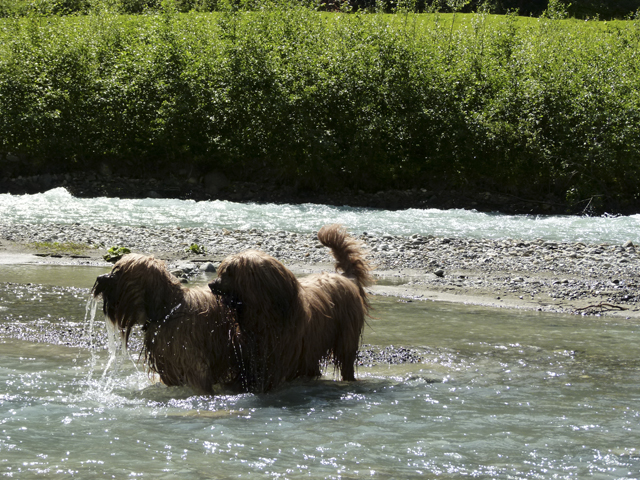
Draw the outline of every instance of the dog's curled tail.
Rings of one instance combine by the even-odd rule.
[[[365,257],[362,247],[362,243],[348,234],[346,228],[339,224],[324,225],[317,234],[319,241],[325,246],[331,249],[333,255],[337,261],[336,268],[342,270],[345,276],[353,279],[362,287],[368,286],[374,284],[374,279],[370,273],[371,267]]]

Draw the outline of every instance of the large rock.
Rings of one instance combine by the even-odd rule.
[[[228,179],[223,173],[217,171],[213,171],[208,173],[204,176],[204,181],[205,191],[210,194],[217,194],[223,189],[229,186],[230,183]]]

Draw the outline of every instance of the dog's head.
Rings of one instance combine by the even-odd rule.
[[[208,285],[214,294],[222,296],[226,303],[237,309],[240,319],[250,316],[260,316],[264,318],[275,320],[284,328],[291,320],[292,315],[296,315],[299,307],[299,292],[300,286],[294,275],[280,262],[274,258],[262,252],[249,250],[226,258],[218,268],[218,278]]]
[[[110,273],[98,276],[92,290],[93,297],[102,296],[104,313],[109,322],[118,327],[126,341],[134,325],[142,325],[160,321],[166,317],[171,308],[179,304],[181,288],[179,280],[171,275],[162,262],[152,257],[134,254],[129,254],[122,257],[113,267]]]
[[[102,296],[103,302],[103,311],[106,317],[110,319],[114,318],[117,305],[116,289],[117,283],[117,278],[115,272],[112,272],[98,276],[91,290],[93,297],[97,297]]]

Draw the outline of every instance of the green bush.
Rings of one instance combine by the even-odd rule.
[[[180,12],[199,11],[211,12],[217,9],[218,0],[0,0],[0,18],[9,17],[35,15],[50,16],[76,14],[88,14],[108,11],[121,14],[138,14],[159,12],[166,8],[173,9]]]
[[[28,10],[29,0],[0,0],[0,18],[4,17],[17,16],[21,16],[26,14]]]
[[[104,260],[110,263],[115,263],[119,260],[125,255],[131,253],[130,249],[126,247],[118,247],[114,246],[109,248],[107,252],[103,257]]]
[[[10,18],[0,22],[0,165],[8,153],[21,157],[32,170],[89,169],[102,162],[130,175],[143,175],[186,164],[203,171],[219,169],[236,179],[268,178],[304,189],[360,188],[366,191],[444,185],[461,189],[489,187],[522,196],[554,195],[577,203],[602,194],[604,207],[621,210],[640,203],[638,179],[640,160],[640,80],[637,57],[640,46],[639,21],[585,22],[558,19],[560,9],[541,19],[487,14],[364,14],[322,13],[294,4],[267,5],[251,12],[228,2],[220,2],[221,13],[179,13],[174,7],[140,16],[120,16],[107,9],[90,16]]]

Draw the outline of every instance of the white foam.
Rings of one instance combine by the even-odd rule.
[[[629,240],[640,243],[640,215],[609,217],[587,217],[556,215],[546,216],[493,214],[461,209],[442,210],[436,209],[410,209],[394,211],[378,209],[328,206],[313,204],[290,205],[239,203],[218,200],[197,202],[192,200],[160,199],[76,198],[63,188],[57,188],[44,193],[29,195],[0,194],[0,217],[5,223],[24,224],[58,223],[65,224],[102,225],[164,227],[201,227],[219,229],[223,228],[245,230],[253,229],[305,233],[315,232],[324,224],[336,222],[344,224],[354,233],[368,232],[378,234],[409,235],[413,234],[455,237],[496,239],[505,238],[528,240],[541,239],[559,241],[620,244]]]

